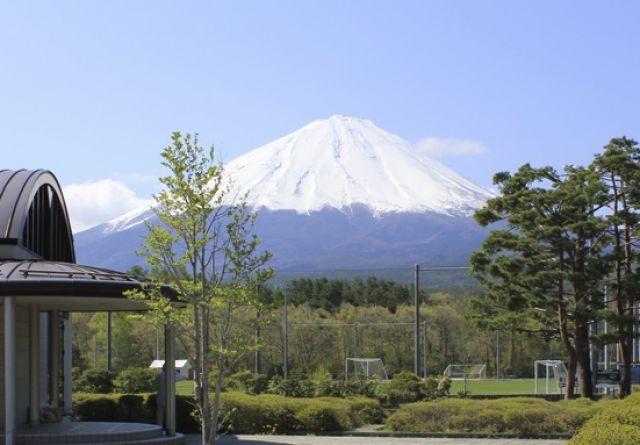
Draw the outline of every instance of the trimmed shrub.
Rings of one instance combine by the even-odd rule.
[[[133,394],[140,393],[151,392],[156,391],[156,372],[147,368],[126,368],[120,372],[114,382],[114,386],[117,391],[121,393]]]
[[[155,423],[156,403],[156,394],[91,394],[73,393],[73,411],[77,419],[83,421],[115,421],[149,423]],[[200,427],[192,415],[195,407],[193,397],[183,396],[176,396],[176,430],[183,433],[196,433],[200,432]]]
[[[388,406],[397,406],[402,403],[413,402],[417,401],[421,399],[420,380],[413,372],[404,371],[394,375],[392,379],[388,383],[376,385],[375,394],[380,400],[383,405]]]
[[[80,394],[74,394],[73,402],[72,406],[74,415],[78,420],[87,421],[106,421],[117,420],[117,396],[112,395]]]
[[[583,428],[570,440],[569,445],[630,445],[640,443],[640,394],[634,394],[621,401],[604,401],[597,404],[598,405],[604,402],[599,411],[599,413],[586,422]]]
[[[525,436],[540,434],[573,434],[591,416],[596,412],[596,404],[589,401],[551,402],[536,398],[521,397],[490,400],[447,399],[403,405],[387,420],[387,429],[395,431],[424,432],[468,432],[491,433],[510,433]]]
[[[263,433],[308,432],[338,431],[351,429],[371,420],[382,418],[383,413],[379,403],[375,400],[360,398],[351,399],[333,398],[291,398],[275,395],[268,395],[252,396],[240,393],[229,393],[223,394],[223,429],[233,433],[258,434]]]
[[[114,388],[113,382],[114,378],[114,374],[111,372],[104,369],[90,368],[85,371],[78,380],[74,389],[80,392],[105,394],[113,392]]]

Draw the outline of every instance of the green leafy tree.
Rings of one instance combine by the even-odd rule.
[[[562,175],[549,167],[536,169],[526,164],[513,175],[506,172],[495,174],[494,183],[500,188],[501,196],[489,200],[484,208],[475,213],[475,218],[482,225],[501,222],[507,226],[492,230],[480,249],[472,254],[471,261],[474,274],[488,289],[486,297],[490,303],[486,308],[493,319],[512,326],[520,320],[523,328],[549,336],[558,335],[565,349],[569,362],[567,389],[567,397],[572,397],[575,384],[575,372],[579,370],[581,394],[586,397],[593,397],[593,386],[589,352],[589,326],[596,318],[596,304],[601,293],[600,287],[607,270],[602,250],[606,247],[605,224],[598,214],[606,199],[604,190],[596,172],[591,168],[568,167]]]
[[[265,266],[271,255],[267,252],[259,252],[259,240],[252,232],[256,215],[248,210],[245,197],[233,196],[230,187],[223,177],[223,167],[215,161],[213,146],[208,152],[200,146],[197,136],[175,132],[172,136],[172,144],[162,151],[163,165],[170,173],[160,179],[165,189],[155,197],[158,223],[149,227],[142,251],[152,271],[153,278],[169,285],[178,291],[187,308],[179,310],[165,298],[155,295],[150,303],[152,317],[159,323],[172,323],[177,327],[178,335],[194,364],[196,405],[201,423],[203,445],[215,443],[220,413],[220,394],[224,377],[245,354],[258,347],[253,336],[258,317],[247,318],[247,312],[255,314],[263,305],[257,289],[271,277],[273,271]]]
[[[593,163],[607,189],[609,200],[607,218],[609,225],[611,248],[611,274],[607,282],[608,297],[614,304],[612,314],[608,309],[608,302],[604,312],[615,327],[615,331],[607,336],[603,336],[602,341],[606,343],[613,341],[617,342],[623,366],[623,373],[620,382],[620,394],[623,398],[631,393],[631,371],[634,334],[634,318],[633,309],[637,302],[636,292],[640,278],[636,270],[638,261],[637,238],[638,225],[640,221],[640,149],[636,141],[624,137],[612,139],[601,155],[597,155]]]

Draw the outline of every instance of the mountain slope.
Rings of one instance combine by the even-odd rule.
[[[258,212],[256,232],[263,242],[262,246],[274,254],[272,265],[279,271],[298,272],[375,269],[405,268],[416,263],[434,265],[464,265],[471,251],[479,246],[487,231],[476,224],[469,215],[493,195],[434,160],[415,154],[408,142],[379,128],[369,121],[341,116],[334,116],[326,120],[316,121],[291,134],[243,155],[225,166],[225,177],[231,180],[238,195],[249,191],[248,201]],[[143,261],[134,255],[146,233],[145,221],[153,221],[153,212],[149,209],[141,209],[75,235],[79,261],[115,269],[126,269]]]
[[[225,172],[241,192],[250,190],[249,203],[256,207],[263,207],[273,210],[293,210],[299,213],[309,213],[326,207],[344,209],[356,204],[363,204],[377,214],[396,212],[432,212],[450,215],[465,215],[482,206],[490,194],[436,160],[417,154],[410,143],[378,127],[370,121],[337,115],[328,119],[313,122],[289,135],[258,148],[230,162],[226,167]]]

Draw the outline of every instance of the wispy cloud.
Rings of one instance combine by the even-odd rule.
[[[123,182],[107,178],[99,180],[67,185],[62,188],[69,211],[73,231],[78,232],[107,221],[136,208],[152,204],[151,200],[141,198]]]
[[[439,138],[430,137],[421,140],[413,145],[417,153],[426,155],[433,158],[440,158],[454,156],[462,156],[466,157],[473,156],[478,156],[488,152],[487,147],[481,143],[467,139],[447,138]]]

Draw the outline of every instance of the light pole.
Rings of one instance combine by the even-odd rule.
[[[470,268],[466,266],[436,267],[420,268],[419,264],[416,263],[414,273],[414,302],[415,306],[414,323],[414,373],[419,376],[420,366],[420,302],[420,287],[419,274],[422,272],[441,272],[450,271],[467,270]],[[426,359],[423,371],[423,377],[426,378],[427,374]],[[426,346],[426,320],[424,324],[425,334],[425,348]]]

